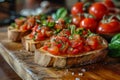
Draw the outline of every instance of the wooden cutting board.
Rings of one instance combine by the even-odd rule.
[[[118,58],[114,58],[106,57],[105,62],[102,62],[94,64],[83,66],[77,68],[63,69],[57,69],[49,67],[50,68],[41,67],[38,65],[34,63],[34,58],[33,60],[34,54],[29,52],[28,52],[24,50],[21,44],[22,43],[17,43],[9,41],[7,38],[7,33],[0,33],[0,53],[6,61],[19,76],[24,80],[120,80],[120,59]]]

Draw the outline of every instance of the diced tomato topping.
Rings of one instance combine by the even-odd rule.
[[[40,41],[45,39],[44,35],[40,32],[39,34],[38,32],[35,38],[36,41]]]
[[[77,49],[73,49],[72,54],[79,54],[79,50]]]
[[[39,25],[35,25],[32,29],[34,31],[36,31],[38,29]]]
[[[87,52],[91,50],[90,46],[84,46],[84,51]]]
[[[55,55],[59,55],[59,48],[57,46],[53,46],[47,49],[50,53]]]
[[[43,46],[42,49],[47,50],[48,48],[48,46]]]
[[[29,24],[25,23],[21,26],[20,25],[20,30],[23,31],[27,30],[27,25]]]
[[[83,46],[83,42],[82,41],[80,42],[74,42],[72,45],[73,48],[77,48],[78,47]]]
[[[87,42],[88,42],[88,46],[89,44],[90,46],[93,50],[98,48],[99,44],[100,45],[98,40],[97,37],[98,36],[92,36],[94,37],[90,37]]]
[[[57,44],[57,47],[60,48],[61,48],[62,44]]]

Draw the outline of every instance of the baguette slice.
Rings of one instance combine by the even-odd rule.
[[[25,49],[26,50],[32,52],[33,52],[37,49],[38,49],[42,46],[45,41],[35,41],[29,38],[29,35],[26,36],[22,38],[22,43]]]
[[[106,41],[106,40],[103,39],[102,44],[103,42],[104,47],[98,50],[88,52],[77,55],[69,55],[59,56],[53,55],[46,51],[41,48],[35,51],[35,54],[34,59],[35,63],[39,64],[40,66],[49,67],[65,68],[75,67],[78,66],[85,65],[97,62],[103,60],[104,60],[104,59],[106,56],[108,51],[107,50],[108,45]]]
[[[19,29],[14,29],[10,27],[8,27],[8,39],[15,42],[20,42],[22,37],[23,37],[27,35],[31,32],[31,30],[23,31],[17,30]]]

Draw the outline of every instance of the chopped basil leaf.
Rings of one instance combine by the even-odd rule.
[[[47,26],[48,22],[45,20],[43,20],[42,23],[43,26]]]
[[[55,31],[54,30],[54,34],[57,34],[62,30],[58,29]]]
[[[56,22],[48,22],[47,26],[51,28],[54,27],[55,23]]]
[[[47,15],[43,14],[40,15],[40,20],[45,20],[47,17]]]
[[[11,23],[11,27],[15,28],[16,26],[16,24],[15,23]]]

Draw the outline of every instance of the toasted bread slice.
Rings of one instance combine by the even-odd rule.
[[[33,52],[37,49],[39,48],[43,45],[44,41],[34,41],[34,40],[29,38],[29,35],[26,36],[22,38],[22,43],[26,51],[27,50],[28,51]]]
[[[19,42],[21,41],[21,38],[27,35],[31,32],[31,30],[23,31],[17,30],[19,29],[14,29],[10,27],[8,27],[8,39],[12,41]]]
[[[105,58],[108,51],[107,50],[108,45],[106,41],[107,40],[102,39],[103,48],[102,48],[98,50],[88,52],[82,53],[78,55],[61,55],[59,56],[53,55],[46,51],[41,48],[35,51],[35,54],[34,59],[35,63],[39,64],[40,66],[49,67],[54,67],[63,68],[67,68],[71,67],[84,65],[97,62],[103,60],[105,59],[103,58]]]

